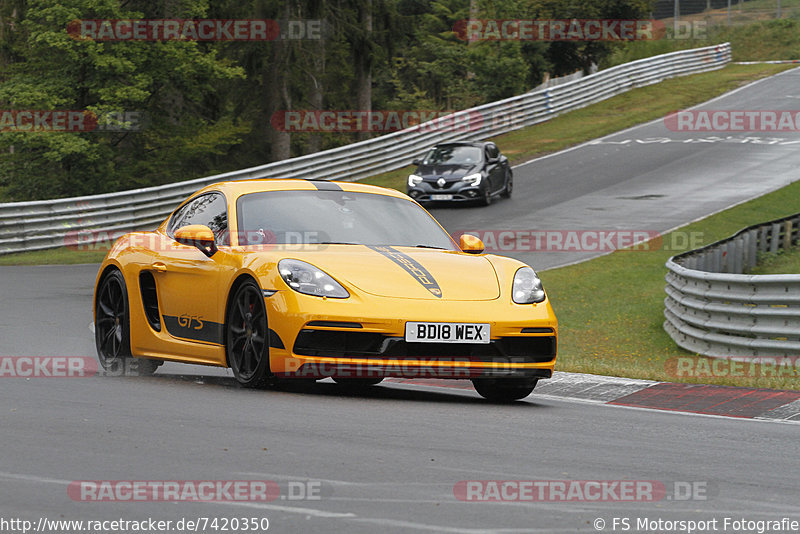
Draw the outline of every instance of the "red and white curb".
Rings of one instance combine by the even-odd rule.
[[[742,387],[662,382],[574,373],[556,372],[551,379],[540,381],[530,399],[543,398],[580,401],[607,405],[724,417],[800,423],[800,391],[763,389]],[[463,380],[446,380],[386,379],[392,383],[472,390],[471,382]]]

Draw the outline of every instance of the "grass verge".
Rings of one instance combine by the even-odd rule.
[[[558,370],[659,380],[787,389],[800,389],[800,383],[795,375],[759,377],[722,377],[718,378],[675,376],[675,359],[693,355],[678,347],[662,328],[665,290],[666,259],[680,251],[666,249],[669,243],[684,243],[684,236],[692,236],[700,246],[729,236],[746,226],[800,212],[800,181],[779,190],[683,227],[663,237],[663,245],[654,250],[624,250],[577,265],[545,271],[541,275],[558,317],[560,326]],[[798,266],[800,254],[795,254],[794,265]]]
[[[789,9],[783,9],[783,15],[793,17],[769,20],[760,20],[737,14],[730,26],[711,17],[712,13],[701,13],[680,18],[684,21],[707,21],[699,33],[703,33],[702,38],[677,39],[665,39],[620,43],[607,59],[603,61],[601,67],[605,68],[635,60],[679,50],[710,46],[725,42],[731,42],[733,62],[800,59],[800,41],[796,38],[800,28],[800,9],[793,7]],[[665,21],[669,32],[672,25],[672,21]],[[746,5],[755,4],[758,0],[746,3]],[[793,0],[793,5],[799,3]]]
[[[782,250],[777,253],[767,253],[759,256],[757,266],[751,270],[749,274],[759,275],[774,274],[800,274],[800,247],[794,247],[787,250]]]
[[[110,248],[110,243],[98,243],[90,249],[82,249],[62,247],[55,249],[23,252],[4,255],[0,256],[0,266],[29,265],[39,265],[58,264],[65,265],[93,263],[100,263],[103,259]]]

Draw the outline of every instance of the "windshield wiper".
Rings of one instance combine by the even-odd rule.
[[[429,245],[421,244],[417,244],[419,245],[415,245],[415,248],[422,248],[440,250],[448,250],[447,248]]]

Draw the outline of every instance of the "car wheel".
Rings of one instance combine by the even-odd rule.
[[[131,358],[128,304],[127,290],[124,278],[120,271],[114,270],[104,278],[97,294],[95,313],[95,339],[99,362],[106,371],[124,372],[127,360]]]
[[[515,378],[477,378],[472,380],[474,387],[479,394],[488,400],[496,402],[510,402],[522,399],[531,394],[539,379]]]
[[[333,377],[333,380],[338,384],[349,388],[358,389],[367,387],[378,384],[383,381],[383,377],[359,378],[340,377],[342,378]]]
[[[512,194],[513,190],[513,173],[511,169],[507,169],[506,174],[505,186],[502,195],[505,198],[510,198]]]
[[[244,387],[256,387],[262,385],[269,374],[269,355],[267,343],[268,338],[267,319],[263,295],[259,287],[252,281],[248,280],[239,286],[230,302],[226,322],[226,353],[227,359],[236,379]]]
[[[488,206],[492,203],[493,199],[491,192],[488,186],[487,184],[487,186],[483,191],[483,195],[480,202],[484,206]]]

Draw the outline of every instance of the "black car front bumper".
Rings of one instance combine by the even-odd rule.
[[[407,187],[407,194],[415,200],[419,202],[428,202],[437,201],[454,202],[475,201],[483,198],[483,193],[480,186],[461,181],[450,183],[440,186],[434,181],[423,181],[416,185]],[[442,194],[440,198],[435,197]]]

